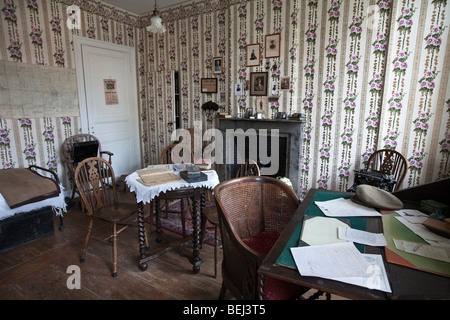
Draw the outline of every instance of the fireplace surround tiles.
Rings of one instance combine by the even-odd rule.
[[[216,169],[218,173],[220,181],[224,181],[233,178],[236,171],[237,163],[244,158],[251,158],[249,148],[253,151],[252,155],[257,154],[257,159],[252,159],[258,162],[262,170],[262,175],[288,177],[293,185],[294,191],[298,194],[300,190],[300,168],[301,162],[302,140],[304,122],[293,120],[263,119],[227,118],[220,118],[216,127],[220,130],[223,138],[223,154],[224,164],[216,164]],[[245,146],[238,150],[237,144],[241,143],[245,140]],[[260,150],[260,139],[263,147],[267,146],[267,150]],[[276,152],[272,147],[278,146],[278,158]],[[257,137],[248,137],[256,132]],[[267,164],[267,157],[270,159],[271,163]],[[277,168],[279,170],[274,172],[273,168]],[[271,161],[278,161],[275,165]],[[227,136],[234,139],[226,139]]]

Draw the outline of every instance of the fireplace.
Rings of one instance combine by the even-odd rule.
[[[303,127],[304,122],[293,120],[284,120],[266,119],[262,120],[252,119],[222,118],[217,120],[219,122],[217,126],[221,132],[223,137],[232,137],[232,139],[228,139],[223,145],[224,164],[217,164],[216,169],[219,175],[220,181],[225,181],[234,177],[237,167],[244,159],[249,158],[255,160],[260,165],[262,175],[275,177],[280,176],[287,177],[291,180],[294,190],[298,195],[300,188],[300,169]]]
[[[264,152],[268,159],[270,159],[276,154],[272,148],[278,148],[278,155],[280,155],[277,160],[277,168],[272,172],[264,174],[267,176],[276,177],[280,176],[285,177],[287,174],[288,162],[288,158],[284,156],[288,153],[287,144],[287,137],[278,137],[276,145],[272,146],[272,136],[257,134],[255,146],[255,156],[251,156],[251,151],[252,141],[248,136],[244,136],[244,149],[241,155],[239,154],[238,137],[234,138],[234,151],[228,150],[234,153],[233,162],[230,166],[231,172],[236,172],[240,163],[242,163],[242,159],[251,159],[255,160],[262,171],[266,171],[265,169],[271,167],[271,163],[265,163],[260,155]],[[265,150],[261,150],[260,145],[266,146]]]

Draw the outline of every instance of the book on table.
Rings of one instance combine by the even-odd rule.
[[[146,186],[150,187],[163,184],[180,181],[182,179],[177,175],[169,168],[165,167],[159,168],[149,168],[145,169],[137,170],[138,176],[139,174],[140,179],[136,180],[138,181]]]

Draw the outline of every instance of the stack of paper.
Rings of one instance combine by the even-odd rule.
[[[438,260],[450,263],[450,248],[446,247],[441,247],[412,242],[403,240],[393,239],[395,245],[398,250],[400,250],[417,255],[418,255],[432,259]]]
[[[318,216],[305,216],[303,223],[302,232],[300,238],[300,245],[308,245],[290,249],[299,272],[303,276],[315,276],[343,282],[387,292],[391,292],[384,267],[383,260],[381,255],[371,255],[363,254],[355,247],[354,242],[360,243],[373,246],[386,246],[386,241],[383,234],[377,234],[350,228],[348,224],[338,219]]]
[[[409,213],[409,215],[405,215],[401,210],[396,212],[402,216],[398,217],[396,216],[395,218],[412,231],[419,236],[424,240],[431,245],[447,247],[450,247],[450,239],[444,237],[436,234],[431,231],[422,225],[423,217],[419,214],[413,214]]]

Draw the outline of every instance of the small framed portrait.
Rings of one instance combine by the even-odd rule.
[[[243,85],[240,83],[236,83],[235,86],[235,96],[239,96],[243,95]]]
[[[213,59],[212,57],[213,74],[222,74],[224,70],[223,69],[223,58],[221,57],[214,57]]]
[[[247,67],[260,66],[261,46],[260,44],[251,44],[246,46],[246,65]]]
[[[255,113],[261,113],[265,116],[268,116],[269,114],[268,102],[267,97],[260,97],[255,99]]]
[[[282,77],[281,80],[280,85],[280,89],[283,90],[289,90],[290,88],[290,77]]]
[[[276,112],[275,118],[278,119],[287,119],[287,113],[285,112]]]
[[[250,73],[250,96],[267,96],[268,88],[268,72],[254,72]]]
[[[204,93],[217,93],[217,78],[202,78],[201,81],[201,92]]]
[[[265,58],[275,58],[280,57],[281,37],[280,33],[277,34],[265,35]]]

